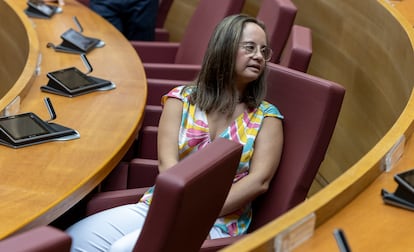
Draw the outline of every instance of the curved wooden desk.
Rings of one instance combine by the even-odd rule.
[[[46,120],[49,116],[43,102],[43,97],[50,97],[57,113],[57,123],[76,129],[80,132],[80,139],[63,142],[54,142],[18,149],[13,149],[0,146],[0,239],[20,230],[49,223],[58,217],[79,201],[101,182],[121,159],[134,140],[142,118],[147,92],[145,74],[140,59],[128,42],[117,30],[98,15],[73,0],[66,0],[63,9],[63,13],[54,15],[50,20],[36,19],[28,20],[26,16],[21,16],[25,23],[32,23],[38,37],[41,56],[41,72],[32,82],[26,80],[29,89],[20,106],[20,112],[33,112]],[[85,69],[79,55],[60,53],[46,47],[47,42],[61,43],[60,35],[69,28],[77,29],[72,19],[74,15],[78,17],[84,29],[84,35],[101,38],[107,44],[102,48],[97,48],[88,53],[88,58],[94,68],[93,76],[111,80],[118,86],[114,91],[96,92],[74,98],[69,98],[40,92],[40,86],[47,83],[46,73],[52,71],[74,66],[80,69]],[[26,6],[26,1],[7,0],[4,2],[22,13]]]
[[[316,229],[313,237],[293,251],[339,251],[332,233],[335,228],[343,228],[353,251],[411,251],[413,231],[410,220],[413,216],[413,212],[386,205],[382,201],[380,192],[382,188],[392,192],[398,187],[393,178],[395,173],[414,168],[414,158],[412,154],[414,150],[414,95],[412,91],[414,83],[413,73],[414,63],[413,47],[414,43],[414,32],[410,23],[396,8],[405,1],[407,7],[411,4],[411,14],[414,7],[414,0],[394,1],[395,6],[386,0],[346,1],[318,1],[294,0],[304,16],[299,16],[299,22],[313,29],[316,49],[310,71],[316,75],[337,81],[345,86],[347,90],[342,117],[338,124],[338,133],[342,142],[332,144],[337,147],[338,157],[345,156],[350,152],[356,152],[363,147],[369,149],[340,176],[323,189],[298,206],[247,237],[222,251],[273,251],[275,237],[281,234],[288,228],[311,214],[316,215]],[[385,157],[394,145],[403,135],[406,139],[404,155],[389,172],[383,172]],[[331,168],[335,169],[337,160],[327,160]]]

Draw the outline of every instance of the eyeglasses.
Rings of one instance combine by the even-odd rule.
[[[241,42],[241,48],[243,48],[246,54],[247,55],[252,56],[256,54],[259,47],[260,52],[263,57],[265,61],[270,61],[273,52],[272,49],[266,46],[262,47],[258,46],[256,43],[252,42]]]

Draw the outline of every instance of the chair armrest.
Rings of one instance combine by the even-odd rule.
[[[161,41],[159,42],[153,41],[155,42],[137,41],[129,41],[134,48],[143,62],[160,63],[169,63],[173,64],[175,61],[176,55],[180,44],[172,42],[165,42]]]
[[[13,251],[15,252],[32,251],[53,252],[58,251],[70,251],[72,240],[70,236],[64,232],[58,229],[54,228],[50,226],[40,226],[23,232],[23,233],[16,234],[10,237],[0,241],[0,251]]]
[[[201,69],[201,65],[185,64],[167,64],[163,62],[156,63],[144,62],[144,67],[147,78],[158,79],[177,80],[190,81],[194,80]]]
[[[168,42],[170,37],[168,30],[167,30],[164,28],[156,28],[155,31],[155,41],[164,41]]]
[[[145,107],[145,111],[142,127],[143,128],[147,126],[158,126],[159,122],[162,112],[162,106],[158,105],[146,105]]]
[[[135,188],[148,187],[154,185],[157,177],[159,173],[158,166],[158,161],[156,160],[136,158],[136,159],[131,160],[130,164],[130,168],[128,178],[128,188]]]
[[[283,50],[280,60],[280,65],[303,72],[307,72],[308,67],[312,56],[312,33],[310,28],[297,25],[293,25],[289,38]]]
[[[91,200],[87,202],[86,211],[86,215],[88,216],[101,211],[126,204],[130,204],[137,203],[142,196],[149,188],[135,188],[137,189],[132,189],[113,191],[97,193],[96,195],[92,196]]]
[[[112,171],[102,182],[100,188],[101,191],[109,191],[122,190],[127,189],[127,182],[128,176],[129,162],[125,161],[124,162],[120,162]],[[135,152],[134,155],[136,154]]]
[[[155,79],[147,79],[147,86],[148,90],[147,97],[147,104],[145,108],[144,118],[143,120],[141,130],[146,126],[158,126],[160,117],[163,109],[161,105],[161,96],[165,95],[175,87],[182,85],[189,84],[182,81],[175,80]]]
[[[232,244],[241,239],[245,237],[247,235],[241,235],[239,236],[235,236],[226,238],[210,239],[205,240],[200,250],[200,252],[215,252],[223,248]]]
[[[147,94],[147,105],[153,105],[160,106],[161,104],[161,98],[164,94],[165,95],[175,87],[182,85],[188,84],[188,82],[174,79],[156,79],[151,78],[147,79],[147,89],[148,87]]]
[[[156,162],[150,164],[156,166],[150,168],[148,167],[145,169],[153,169],[158,171],[158,162],[156,160],[158,159],[157,150],[157,146],[158,126],[146,126],[140,129],[138,140],[137,157],[141,159],[135,160],[134,159],[130,161],[129,168],[130,170],[135,169],[133,168],[143,170],[139,167],[143,164],[142,159],[147,160],[155,160]],[[137,175],[142,177],[143,175],[142,173]],[[145,165],[148,165],[148,162],[146,162]],[[131,173],[128,175],[131,176]]]
[[[113,191],[117,191],[135,188],[149,187],[155,184],[155,179],[159,173],[158,168],[158,160],[138,158],[136,157],[127,162],[121,162],[108,176],[102,183],[100,189],[101,192]],[[144,127],[140,130],[144,132],[139,134],[148,134],[148,137],[144,137],[145,139],[149,137],[148,142],[152,138],[156,138],[156,132],[151,132],[151,128],[158,129],[155,127]],[[156,151],[156,146],[152,146],[145,152],[150,153]],[[138,151],[135,155],[139,155]],[[156,154],[150,154],[155,156]]]

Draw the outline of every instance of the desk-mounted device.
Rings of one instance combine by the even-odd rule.
[[[77,54],[84,54],[90,51],[95,48],[102,47],[106,44],[98,38],[88,37],[82,34],[83,28],[80,23],[76,16],[74,16],[73,19],[75,23],[79,30],[78,32],[71,28],[66,31],[61,35],[62,43],[58,45],[54,45],[53,43],[49,42],[47,45],[48,48],[53,48],[55,51],[60,52],[70,53]]]
[[[27,3],[28,7],[25,10],[26,15],[33,18],[39,18],[48,19],[52,17],[55,13],[60,13],[62,12],[62,8],[57,6],[49,5],[45,4],[43,1],[37,0],[29,0]]]
[[[68,97],[73,97],[85,94],[96,91],[105,91],[110,90],[116,88],[116,85],[111,81],[87,75],[93,71],[93,69],[87,58],[85,54],[80,54],[81,58],[83,62],[87,69],[87,72],[84,73],[75,67],[72,67],[47,73],[47,77],[49,78],[47,85],[41,86],[41,90],[45,92],[56,94]]]
[[[414,211],[414,169],[413,169],[395,175],[393,179],[397,182],[398,186],[395,192],[391,193],[382,188],[381,194],[384,202],[388,204]]]
[[[346,238],[345,234],[343,230],[338,228],[333,231],[333,234],[337,243],[339,251],[340,252],[351,252],[351,249]]]
[[[44,99],[50,115],[50,119],[46,121],[39,118],[36,114],[32,112],[3,117],[0,117],[0,144],[13,148],[19,148],[52,141],[60,141],[76,139],[80,137],[80,134],[75,130],[50,121],[56,119],[56,114],[49,97]]]

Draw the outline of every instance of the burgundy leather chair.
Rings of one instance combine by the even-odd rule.
[[[79,2],[88,7],[89,7],[89,0],[76,0]]]
[[[297,8],[291,0],[262,0],[258,13],[256,17],[258,19],[265,23],[267,31],[269,38],[269,45],[273,51],[273,55],[271,61],[275,63],[279,63],[281,55],[287,41],[293,25],[297,12]]]
[[[221,210],[232,184],[242,154],[242,145],[222,138],[218,138],[206,147],[184,159],[158,176],[155,182],[155,187],[152,202],[141,232],[133,251],[160,252],[177,251],[190,252],[199,250]],[[98,194],[89,201],[87,208],[87,213],[92,214],[111,207],[112,203],[105,200],[119,197],[124,200],[136,202],[146,189],[141,188],[136,190],[106,192]],[[124,198],[126,191],[130,195],[128,199]]]
[[[256,217],[253,221],[252,229],[259,227],[295,206],[305,199],[315,176],[324,158],[340,112],[345,92],[345,88],[334,82],[270,63],[268,67],[268,87],[266,99],[277,106],[285,117],[283,121],[284,133],[284,143],[282,156],[279,168],[274,177],[272,184],[267,193],[255,201]]]
[[[306,27],[298,25],[293,25],[292,29],[289,36],[288,40],[283,50],[279,64],[283,66],[303,72],[307,72],[309,66],[313,51],[312,46],[312,33],[310,29]]]
[[[72,240],[70,236],[64,232],[50,226],[40,226],[14,235],[0,241],[0,251],[21,252],[54,252],[58,251],[61,252],[70,251]]]
[[[155,37],[155,41],[169,41],[169,34],[168,30],[164,28],[164,27],[168,14],[173,2],[173,0],[159,0],[159,4],[158,9],[156,24]]]
[[[284,133],[284,143],[282,157],[277,171],[267,192],[254,201],[253,221],[248,232],[252,232],[281,215],[305,200],[308,192],[319,168],[324,158],[339,115],[345,93],[345,89],[339,84],[274,64],[270,63],[269,68],[267,95],[266,99],[277,106],[285,117],[283,121]],[[208,240],[204,243],[202,251],[214,251],[232,243],[234,238],[225,239]]]
[[[345,92],[343,87],[333,82],[291,69],[272,63],[268,63],[268,88],[266,100],[276,105],[284,116],[283,124],[284,130],[284,146],[280,164],[267,192],[254,201],[253,221],[250,232],[255,230],[284,213],[306,199],[307,194],[320,165],[324,158],[338,118]],[[139,187],[143,177],[156,177],[158,172],[155,159],[132,159],[124,168],[127,175],[124,179],[128,184],[119,184],[113,187],[128,188]],[[207,240],[203,246],[203,251],[214,251],[227,245],[240,238],[240,237],[214,240]],[[156,142],[157,127],[153,127],[152,133],[147,135],[149,142]],[[156,155],[156,150],[148,145],[145,149],[148,155]],[[104,204],[117,203],[119,199],[115,198],[106,198]],[[151,166],[149,162],[153,162],[155,166]]]

